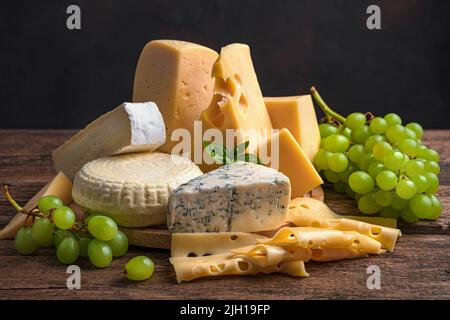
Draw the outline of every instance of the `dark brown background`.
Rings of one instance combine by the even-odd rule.
[[[427,1],[423,0],[370,1],[356,0],[287,1],[203,0],[188,1],[162,0],[131,0],[123,1],[101,0],[49,0],[43,1],[18,0],[1,2],[0,11],[0,128],[77,128],[126,100],[130,100],[134,70],[140,51],[147,41],[160,38],[172,38],[197,42],[218,50],[222,46],[232,42],[244,42],[251,46],[255,66],[265,95],[291,95],[305,93],[311,84],[316,85],[328,102],[344,114],[355,110],[372,111],[380,115],[394,110],[403,115],[406,121],[419,121],[428,128],[449,128],[448,111],[450,104],[449,22],[450,2],[442,0]],[[82,31],[70,31],[66,29],[66,7],[71,4],[80,5],[82,12]],[[379,4],[382,15],[382,30],[370,31],[366,28],[366,8],[371,4]]]

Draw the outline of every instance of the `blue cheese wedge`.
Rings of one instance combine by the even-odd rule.
[[[255,232],[276,229],[286,221],[291,192],[291,185],[288,177],[271,168],[250,163],[240,162],[225,166],[193,179],[175,189],[169,198],[169,213],[167,221],[169,229],[173,232]]]

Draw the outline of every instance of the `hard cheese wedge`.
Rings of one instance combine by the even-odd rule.
[[[59,172],[56,176],[35,195],[23,206],[24,211],[28,212],[37,207],[39,199],[47,195],[52,195],[56,196],[62,200],[64,204],[69,205],[72,201],[72,183],[66,176],[63,172]],[[0,232],[0,239],[14,238],[17,232],[25,223],[26,215],[21,213],[17,213],[14,217]]]
[[[173,147],[178,141],[172,141],[171,135],[174,130],[179,128],[188,129],[193,138],[194,121],[199,119],[199,115],[209,104],[212,98],[214,81],[211,75],[213,65],[218,56],[215,51],[206,47],[188,42],[172,40],[156,40],[148,43],[141,52],[135,74],[133,96],[133,102],[153,101],[157,104],[163,116],[166,127],[167,141],[159,148],[164,152],[171,153]]]
[[[111,155],[147,151],[152,151],[156,149],[165,142],[165,131],[163,119],[155,103],[151,102],[143,103],[124,103],[91,123],[67,141],[53,152],[53,161],[57,171],[63,171],[71,181],[77,172],[85,163],[98,158]]]
[[[265,143],[260,146],[258,150],[259,155],[262,161],[275,168],[279,171],[288,176],[291,182],[291,186],[292,190],[291,194],[292,198],[301,196],[323,183],[323,181],[309,159],[288,129],[284,128],[276,133]],[[278,150],[278,157],[276,157],[276,153]],[[278,146],[277,150],[272,149]],[[277,160],[277,163],[272,162]]]
[[[270,117],[273,128],[278,129],[287,128],[298,142],[310,161],[313,161],[314,157],[319,150],[320,142],[320,134],[313,102],[310,95],[305,95],[301,96],[275,97],[265,97],[264,100],[266,107]]]

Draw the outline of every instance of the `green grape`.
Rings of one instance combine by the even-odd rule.
[[[14,243],[15,245],[16,250],[21,254],[23,254],[28,255],[33,253],[37,250],[38,246],[38,244],[33,240],[30,227],[21,227],[16,234]]]
[[[418,175],[410,177],[410,180],[416,185],[417,189],[417,193],[422,193],[427,191],[429,187],[429,184],[427,178],[423,175]]]
[[[340,181],[340,177],[339,173],[334,172],[330,170],[325,170],[324,173],[326,180],[332,183],[338,183],[336,182]]]
[[[421,147],[417,154],[417,157],[420,158],[427,160],[438,162],[439,162],[440,158],[439,154],[436,150],[428,148],[423,149]]]
[[[53,237],[53,225],[51,221],[47,218],[39,218],[38,220],[37,218],[31,228],[31,235],[33,239],[37,244],[41,246],[47,245],[52,242],[51,241]]]
[[[345,184],[344,189],[345,194],[350,198],[353,199],[355,199],[355,195],[356,195],[354,191],[352,190],[348,184]]]
[[[403,164],[405,159],[403,154],[400,152],[396,150],[392,150],[385,156],[384,161],[384,166],[390,170],[391,170],[395,171],[401,168]]]
[[[439,185],[439,180],[436,174],[434,174],[430,172],[427,172],[423,174],[427,179],[428,185],[429,183],[429,188],[425,191],[430,194],[434,194],[438,191]]]
[[[354,172],[358,170],[357,169],[356,165],[351,162],[349,162],[349,163],[345,170],[340,173],[340,181],[345,182],[343,183],[348,183],[349,176]]]
[[[363,126],[355,128],[357,129],[352,129],[351,135],[351,139],[353,143],[358,144],[364,144],[368,137],[371,136],[371,132],[370,131],[369,126],[365,125]]]
[[[372,177],[368,174],[365,172],[361,171],[357,171],[353,173],[352,173],[349,178],[349,184],[352,190],[357,193],[365,194],[373,190],[374,186],[374,181]]]
[[[391,206],[395,209],[397,210],[401,210],[407,207],[408,203],[407,201],[399,197],[398,197],[396,193],[393,193],[391,201]]]
[[[388,143],[384,141],[380,142],[378,142],[374,144],[372,151],[373,154],[375,159],[379,161],[383,161],[386,155],[392,150],[392,146]]]
[[[386,206],[388,207],[382,207],[380,210],[380,216],[386,218],[391,218],[396,219],[400,217],[400,211],[395,209],[390,206]]]
[[[80,249],[78,241],[72,237],[65,237],[61,242],[57,248],[56,252],[57,258],[60,263],[67,264],[71,264],[77,260],[79,256],[80,252]]]
[[[435,161],[431,161],[426,161],[424,165],[425,171],[430,172],[436,175],[438,175],[440,172],[440,168],[439,164]]]
[[[88,246],[91,240],[91,239],[85,237],[81,237],[79,241],[80,252],[80,256],[84,258],[87,258],[88,256]]]
[[[418,221],[418,217],[413,213],[409,206],[406,206],[401,212],[401,218],[407,222],[412,223],[414,223]]]
[[[323,123],[319,125],[319,129],[321,138],[323,139],[333,134],[337,134],[339,130],[338,129],[338,128],[330,124],[326,123]]]
[[[418,149],[418,145],[416,141],[412,139],[404,139],[400,141],[398,145],[399,150],[405,154],[411,157],[415,157],[417,155]]]
[[[320,142],[320,148],[323,149],[325,148],[325,139],[322,139]]]
[[[324,149],[320,149],[317,153],[314,159],[316,165],[319,170],[325,170],[329,169],[328,162],[329,158],[333,155],[333,153]]]
[[[342,131],[341,129],[341,134],[345,136],[346,138],[350,139],[351,137],[351,129],[347,127],[345,127]]]
[[[124,255],[128,250],[128,239],[126,235],[121,231],[118,231],[115,237],[111,240],[107,242],[111,249],[114,257],[120,257]]]
[[[361,158],[358,164],[359,169],[365,171],[369,170],[368,169],[368,168],[373,161],[375,161],[373,154],[369,153],[365,153]]]
[[[348,152],[348,156],[351,161],[355,163],[358,163],[363,155],[365,154],[364,147],[364,146],[358,144],[351,146]]]
[[[367,214],[374,214],[378,212],[381,208],[377,203],[375,199],[375,194],[376,193],[373,192],[365,194],[359,199],[358,204],[358,208],[362,213]]]
[[[390,191],[380,190],[378,190],[375,194],[375,200],[377,204],[381,207],[386,207],[390,205],[391,204],[392,194]]]
[[[116,235],[118,231],[118,227],[114,220],[106,216],[97,215],[89,220],[88,229],[92,236],[100,240],[107,241],[113,239]]]
[[[385,132],[386,131],[388,127],[388,123],[387,122],[384,118],[380,117],[375,117],[370,123],[370,129],[373,133],[377,134],[381,134]]]
[[[38,208],[40,212],[44,213],[48,213],[50,210],[59,208],[59,207],[63,206],[63,202],[57,197],[52,195],[48,195],[43,197],[38,201]]]
[[[336,192],[341,193],[345,193],[345,183],[344,183],[340,181],[338,182],[334,184],[333,183],[333,188]]]
[[[436,196],[432,195],[429,196],[432,202],[432,213],[429,219],[436,220],[440,215],[442,211],[442,206],[440,202]]]
[[[408,123],[406,126],[406,128],[413,131],[416,135],[417,139],[422,139],[423,135],[423,129],[421,125],[415,122],[411,122],[413,123]]]
[[[388,126],[397,125],[397,124],[400,125],[402,124],[402,120],[401,120],[400,116],[394,113],[390,113],[386,115],[385,114],[384,118],[388,124]]]
[[[64,230],[71,229],[75,222],[76,218],[76,216],[72,209],[66,206],[61,206],[63,207],[57,208],[53,214],[53,221],[56,227],[60,229]]]
[[[328,163],[328,165],[331,170],[338,173],[343,171],[347,168],[348,164],[348,158],[342,153],[335,153],[329,158]]]
[[[369,137],[368,138],[365,143],[365,151],[370,152],[372,151],[373,147],[376,143],[385,141],[385,139],[383,136],[376,134]]]
[[[373,162],[369,165],[368,170],[367,172],[375,179],[379,173],[387,169],[385,167],[381,162],[374,161],[376,162]]]
[[[136,256],[127,262],[125,266],[124,271],[128,279],[135,281],[142,281],[147,279],[151,277],[155,269],[153,261],[149,258],[144,256]]]
[[[420,142],[417,138],[417,136],[414,131],[411,130],[405,127],[405,138],[407,138],[417,141],[418,143]]]
[[[388,190],[393,190],[397,184],[397,175],[391,171],[385,170],[381,172],[376,176],[376,182],[379,187],[383,190],[390,191]]]
[[[411,210],[417,217],[421,219],[425,219],[429,218],[432,214],[432,206],[433,204],[431,199],[427,196],[423,194],[418,194],[409,200],[409,206]]]
[[[53,246],[54,240],[54,236],[52,235],[53,236],[49,239],[48,240],[48,241],[40,245],[41,247],[45,247],[45,248]]]
[[[409,176],[413,176],[417,175],[422,174],[425,172],[425,168],[424,163],[421,162],[413,159],[414,160],[409,160],[405,162],[404,166],[404,170]]]
[[[403,126],[396,124],[389,127],[385,134],[390,143],[396,144],[405,138],[405,129]]]
[[[54,243],[55,248],[57,248],[63,239],[67,237],[71,237],[75,239],[76,239],[76,235],[73,233],[67,230],[57,230],[55,233],[53,240],[53,245]]]
[[[334,134],[326,138],[325,144],[325,148],[330,151],[335,152],[344,152],[348,149],[349,145],[349,139],[347,138],[343,135],[338,134]]]
[[[417,188],[413,182],[409,180],[403,179],[398,182],[395,189],[396,194],[401,198],[407,200],[412,198],[417,192]]]
[[[110,265],[112,261],[112,251],[110,247],[106,242],[96,239],[92,239],[88,245],[88,256],[92,264],[98,268],[102,268]]]
[[[354,129],[361,126],[365,125],[366,121],[366,117],[364,114],[357,112],[353,113],[351,113],[351,114],[347,116],[345,124],[347,124],[345,125],[351,129]]]

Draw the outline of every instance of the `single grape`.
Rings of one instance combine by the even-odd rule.
[[[56,252],[58,261],[64,264],[71,264],[77,260],[79,256],[80,252],[80,249],[78,241],[72,237],[65,237],[61,242],[57,248]]]
[[[135,281],[142,281],[147,279],[151,277],[155,269],[153,261],[149,258],[144,256],[136,256],[127,262],[124,269],[124,272],[128,279]]]
[[[400,125],[402,124],[402,120],[401,120],[400,116],[394,113],[390,113],[386,115],[385,114],[384,118],[388,124],[388,126],[397,125],[397,124]]]
[[[405,139],[407,138],[417,141],[418,145],[420,141],[417,138],[417,136],[414,131],[411,130],[405,127]]]
[[[374,214],[378,212],[381,208],[377,203],[375,199],[375,194],[376,193],[373,192],[365,194],[359,199],[358,204],[358,208],[362,213],[367,214]]]
[[[354,112],[347,116],[345,124],[347,124],[345,125],[351,129],[354,129],[361,126],[365,125],[366,121],[366,116],[363,114],[359,112]]]
[[[417,155],[418,149],[418,145],[416,141],[412,139],[404,139],[400,141],[398,145],[399,150],[405,154],[411,157],[415,157]]]
[[[28,255],[33,253],[37,250],[38,246],[38,244],[33,240],[30,227],[21,227],[16,234],[14,244],[15,242],[15,247],[17,251],[21,254],[23,254]]]
[[[408,204],[407,200],[401,198],[395,193],[392,194],[391,205],[392,207],[397,210],[401,210],[407,207],[408,205]]]
[[[53,236],[49,239],[48,240],[48,241],[40,245],[42,247],[47,248],[53,246],[54,240],[54,236],[52,235]]]
[[[367,172],[375,179],[379,173],[387,169],[385,167],[381,162],[374,161],[376,162],[373,162],[369,165],[368,170]]]
[[[324,173],[326,180],[332,183],[338,183],[336,182],[340,181],[340,177],[339,173],[334,172],[330,170],[325,170]]]
[[[63,206],[63,202],[57,197],[52,195],[48,195],[43,197],[38,201],[38,208],[40,212],[44,213],[48,213],[50,210],[59,208],[59,207]]]
[[[330,151],[335,152],[345,152],[349,147],[349,139],[347,138],[343,135],[338,134],[334,134],[326,138],[325,144],[325,148]]]
[[[367,171],[368,169],[368,168],[373,161],[375,161],[373,154],[369,153],[365,153],[361,158],[358,164],[359,169],[363,171]]]
[[[353,173],[352,173],[349,178],[349,184],[351,188],[354,192],[364,194],[369,192],[373,190],[374,186],[374,181],[372,177],[368,174],[365,172],[361,171],[357,171]]]
[[[351,162],[349,162],[348,165],[345,170],[340,173],[339,172],[340,177],[340,181],[344,182],[346,185],[348,182],[349,177],[353,172],[357,171],[357,169],[356,165]]]
[[[418,221],[418,217],[413,213],[409,206],[406,206],[401,212],[401,218],[407,222],[412,223],[414,223]]]
[[[418,194],[409,200],[409,206],[411,210],[417,217],[421,219],[425,219],[429,218],[432,214],[432,207],[433,203],[429,197],[423,194]]]
[[[424,175],[427,179],[428,185],[429,183],[429,188],[425,191],[430,194],[434,194],[437,193],[439,186],[439,180],[436,174],[434,174],[430,172],[428,172],[424,173]]]
[[[413,182],[409,180],[403,179],[398,182],[395,189],[397,195],[401,198],[407,200],[413,198],[417,191],[417,188]]]
[[[373,133],[377,134],[381,134],[385,132],[386,131],[388,127],[388,123],[387,122],[384,118],[380,117],[375,117],[370,123],[370,129]]]
[[[348,164],[348,159],[345,155],[344,153],[335,153],[329,158],[328,163],[328,165],[331,170],[338,173],[343,171],[347,168]]]
[[[404,170],[409,176],[413,176],[417,175],[422,174],[425,172],[425,168],[424,163],[414,159],[410,160],[408,160],[404,165]]]
[[[51,221],[47,218],[39,218],[38,220],[37,218],[31,228],[31,235],[33,239],[39,246],[43,246],[49,244],[53,237],[53,225]]]
[[[370,152],[372,151],[373,147],[376,143],[385,141],[385,138],[381,135],[376,134],[369,137],[368,138],[365,143],[365,151]]]
[[[424,167],[425,171],[430,172],[436,175],[438,175],[440,172],[440,168],[439,164],[435,161],[430,160],[425,162]]]
[[[320,149],[317,153],[314,159],[316,165],[319,170],[325,170],[329,169],[328,162],[329,158],[333,155],[333,153],[324,149]]]
[[[80,256],[84,258],[87,258],[88,256],[88,246],[91,240],[91,239],[85,237],[81,237],[79,241],[80,252]]]
[[[348,138],[349,140],[351,137],[351,129],[347,127],[345,127],[345,128],[341,130],[341,134]]]
[[[390,206],[386,206],[388,207],[382,207],[380,210],[380,216],[386,218],[391,218],[396,219],[400,217],[400,211],[395,209]]]
[[[76,235],[73,233],[67,230],[57,230],[55,233],[53,240],[53,243],[56,249],[64,238],[69,237],[76,239]]]
[[[118,231],[115,237],[111,240],[107,242],[111,249],[114,257],[120,257],[124,255],[127,252],[128,248],[128,239],[126,235],[121,231]]]
[[[350,198],[353,199],[355,199],[355,195],[356,195],[354,191],[352,190],[348,184],[345,184],[344,189],[345,194]]]
[[[383,161],[385,157],[392,149],[392,147],[388,142],[382,141],[383,142],[378,142],[374,144],[372,151],[373,154],[375,159],[379,161]]]
[[[319,125],[319,129],[321,138],[323,139],[333,134],[337,134],[339,130],[338,129],[338,128],[330,124],[326,123],[323,123]]]
[[[442,211],[442,206],[439,200],[436,196],[432,195],[429,196],[432,202],[432,213],[429,219],[436,220],[440,215]]]
[[[53,215],[53,221],[56,227],[60,229],[65,230],[72,228],[75,222],[76,218],[76,216],[72,209],[66,206],[63,206],[57,209],[56,209]]]
[[[354,144],[356,145],[351,146],[348,152],[348,156],[351,161],[355,163],[358,163],[363,155],[365,154],[364,146],[358,144]]]
[[[420,158],[427,160],[438,162],[439,162],[440,158],[439,154],[436,150],[428,148],[422,149],[424,148],[420,148],[417,154],[417,157]]]
[[[390,126],[386,132],[386,136],[390,143],[396,144],[398,143],[405,138],[405,128],[402,126],[398,124],[396,124],[391,126]]]
[[[377,190],[375,194],[375,200],[377,204],[381,207],[386,207],[390,205],[391,204],[392,194],[390,191],[381,190]]]
[[[423,129],[421,125],[415,122],[411,122],[413,123],[408,123],[406,126],[406,128],[413,131],[416,135],[417,139],[422,139],[423,135]]]
[[[386,170],[379,172],[376,178],[376,182],[379,187],[383,190],[393,190],[397,184],[397,175],[391,171]]]
[[[88,256],[93,265],[97,267],[102,268],[107,266],[111,264],[112,260],[112,251],[110,247],[106,242],[96,239],[92,239],[88,245]]]
[[[390,170],[396,171],[401,168],[403,164],[405,159],[403,154],[400,152],[396,150],[392,150],[385,156],[384,161],[384,166]]]
[[[410,180],[416,185],[417,189],[417,193],[422,193],[427,191],[429,187],[429,184],[427,178],[423,175],[418,175],[410,177]]]
[[[371,136],[371,132],[370,131],[369,126],[365,125],[361,127],[357,127],[356,129],[352,129],[351,135],[351,139],[353,143],[358,144],[364,144],[368,137]]]
[[[99,240],[108,241],[112,239],[117,235],[118,229],[117,225],[114,220],[106,216],[99,215],[90,219],[88,225],[88,229],[91,234],[92,235]]]

